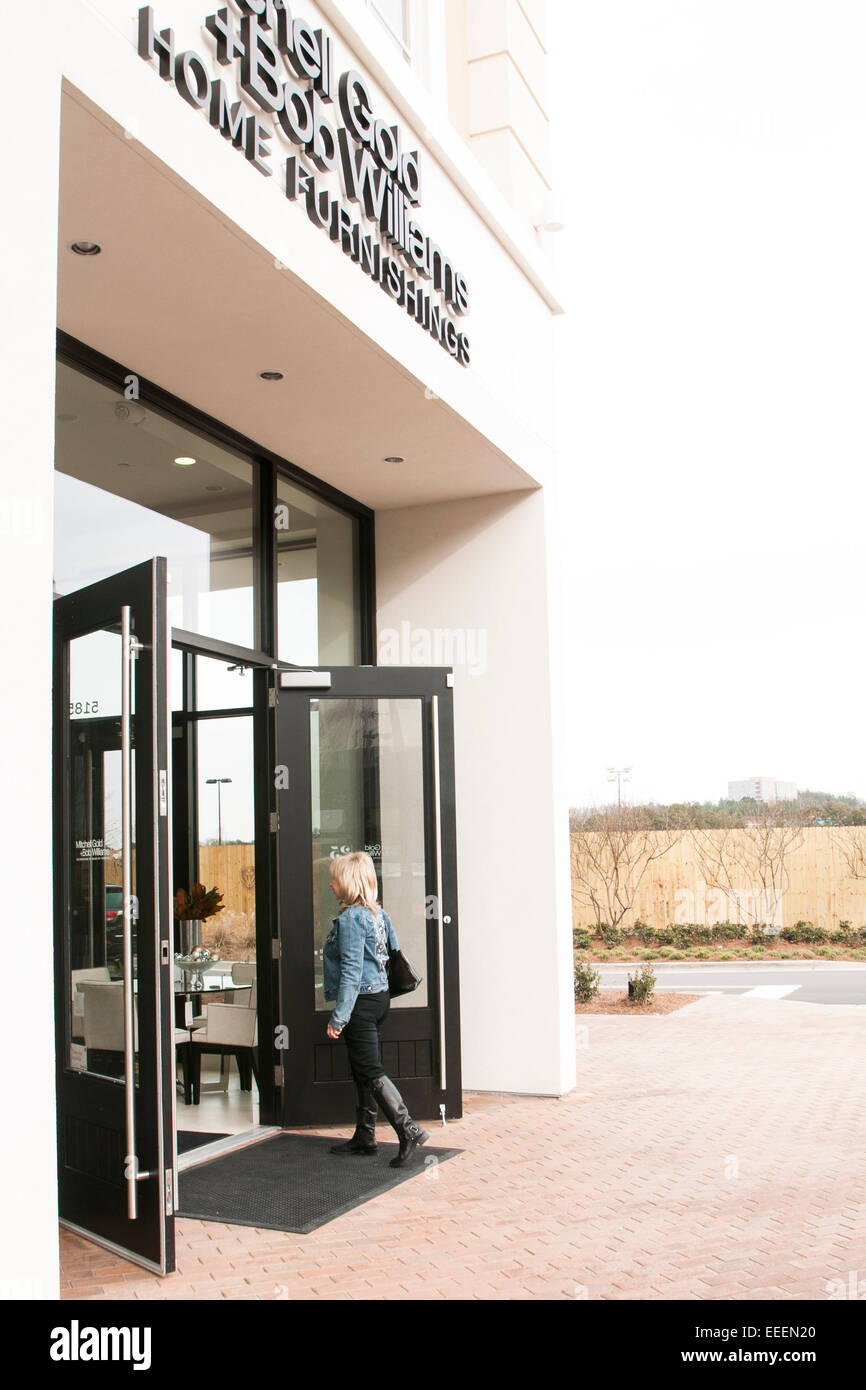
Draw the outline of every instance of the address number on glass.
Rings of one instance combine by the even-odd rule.
[[[70,717],[93,714],[99,713],[99,700],[85,701],[69,701],[69,711]]]

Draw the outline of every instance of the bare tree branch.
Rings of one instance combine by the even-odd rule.
[[[848,875],[855,879],[866,879],[866,840],[863,836],[861,827],[851,825],[835,827],[831,832],[832,842],[839,851],[845,864]]]
[[[666,854],[685,833],[685,827],[673,824],[654,829],[652,813],[645,807],[612,806],[599,810],[571,813],[571,858],[573,895],[575,900],[593,913],[597,928],[605,924],[618,927],[631,909],[646,873],[652,863]]]
[[[804,814],[779,802],[757,806],[751,819],[744,825],[717,829],[693,828],[692,836],[701,873],[709,885],[722,891],[736,906],[738,923],[744,921],[756,926],[775,921],[778,909],[789,884],[789,856],[803,844]]]

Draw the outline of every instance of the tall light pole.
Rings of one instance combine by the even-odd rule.
[[[218,799],[218,842],[221,847],[222,842],[221,833],[221,785],[231,783],[232,779],[227,777],[222,778],[214,778],[206,779],[206,785],[217,785]]]
[[[618,807],[621,807],[621,783],[631,781],[632,766],[628,766],[623,768],[607,767],[607,773],[608,775],[607,780],[610,782],[616,781],[617,785],[617,789]]]

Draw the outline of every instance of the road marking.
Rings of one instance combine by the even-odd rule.
[[[796,991],[801,986],[797,985],[792,986],[772,985],[760,985],[752,988],[746,991],[743,997],[778,998],[784,997]]]

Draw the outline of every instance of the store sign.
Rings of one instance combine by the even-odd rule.
[[[272,176],[281,158],[280,144],[290,147],[282,162],[285,198],[303,205],[309,218],[463,367],[470,364],[469,340],[457,325],[470,309],[466,278],[421,227],[415,215],[422,196],[418,151],[405,149],[400,128],[376,116],[363,75],[353,70],[344,71],[335,82],[333,41],[327,33],[292,15],[286,0],[237,0],[238,16],[226,6],[207,16],[203,28],[220,67],[237,66],[237,82],[244,99],[236,99],[225,78],[213,75],[204,59],[192,50],[177,52],[172,28],[157,29],[152,6],[141,7],[138,18],[138,52],[194,108],[264,176]],[[326,177],[337,171],[341,196],[334,196]]]

